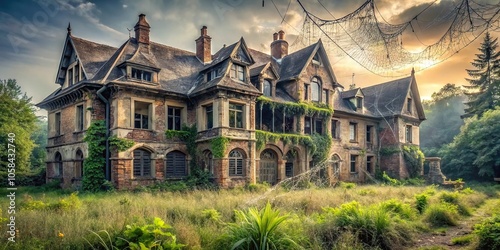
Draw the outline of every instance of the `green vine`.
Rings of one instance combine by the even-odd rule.
[[[386,147],[382,147],[379,152],[381,156],[389,156],[394,154],[402,152],[401,151],[401,149],[399,147],[395,146],[388,146]]]
[[[425,157],[423,153],[418,146],[414,145],[406,145],[408,146],[403,146],[403,154],[410,178],[414,178],[420,175],[421,172],[423,168],[423,164],[425,160]]]
[[[314,116],[314,115],[326,118],[330,118],[333,114],[333,109],[326,104],[321,103],[299,102],[298,103],[292,102],[286,102],[282,103],[280,102],[276,102],[267,97],[263,96],[259,96],[256,100],[262,104],[260,105],[268,105],[272,108],[276,108],[280,109],[285,110],[287,114],[296,115],[301,115]]]
[[[224,157],[227,146],[230,141],[230,139],[226,137],[220,136],[210,140],[211,150],[212,148],[212,153],[214,158],[222,158]]]
[[[331,135],[327,133],[323,135],[321,134],[316,133],[312,135],[312,138],[313,142],[316,147],[315,151],[312,154],[313,161],[316,163],[320,163],[326,161],[328,158],[332,143],[332,139]]]
[[[106,163],[105,149],[106,149],[106,128],[104,120],[97,120],[92,122],[85,134],[84,140],[88,146],[88,156],[84,161],[84,174],[82,182],[83,190],[92,192],[96,192],[102,190],[103,186],[106,182],[104,172],[104,167]],[[109,138],[110,146],[119,151],[123,151],[133,146],[134,142],[130,140],[114,136]]]
[[[167,130],[165,131],[165,135],[167,139],[174,139],[176,138],[186,143],[187,150],[188,152],[191,156],[190,166],[191,170],[194,170],[196,166],[197,153],[196,142],[197,134],[197,130],[196,125],[193,124],[192,126],[183,125],[181,129],[182,130]]]

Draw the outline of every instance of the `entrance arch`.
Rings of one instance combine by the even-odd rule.
[[[276,184],[277,183],[278,165],[278,160],[277,155],[274,151],[270,149],[265,149],[260,155],[260,160],[259,181],[262,182],[266,182],[272,185]]]

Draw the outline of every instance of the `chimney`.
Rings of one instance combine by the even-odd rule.
[[[274,59],[280,59],[287,55],[288,53],[288,43],[285,39],[284,36],[285,32],[281,29],[278,33],[274,33],[273,36],[273,41],[270,46],[271,48],[271,54]]]
[[[138,21],[134,27],[135,35],[135,37],[138,43],[150,44],[149,43],[150,39],[149,41],[150,26],[146,20],[145,15],[146,14],[141,14],[139,15],[139,19]]]
[[[201,61],[204,63],[208,63],[212,60],[211,51],[211,37],[207,35],[207,27],[203,26],[201,30],[201,34],[199,38],[197,39],[196,40],[196,55],[199,59]]]

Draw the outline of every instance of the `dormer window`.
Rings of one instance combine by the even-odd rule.
[[[321,93],[320,91],[321,87],[319,79],[317,77],[313,77],[311,84],[311,100],[315,102],[319,102],[320,101],[320,97]]]
[[[73,68],[72,68],[68,70],[68,86],[72,86],[74,82],[73,75]]]
[[[141,70],[134,68],[132,68],[132,72],[131,77],[134,79],[142,81],[146,81],[151,82],[152,80],[152,73],[147,71]]]
[[[232,64],[230,73],[230,77],[234,79],[239,79],[237,80],[243,81],[245,80],[244,67],[240,65],[236,64]]]
[[[318,53],[316,53],[313,58],[312,61],[313,64],[321,65],[321,61]]]
[[[266,96],[270,97],[271,95],[271,83],[269,81],[265,80],[264,79],[263,86],[263,92],[264,96]]]
[[[207,73],[207,82],[208,82],[216,78],[217,76],[217,70],[212,70],[208,72]]]
[[[358,96],[357,98],[356,96],[356,108],[358,109],[362,109],[363,107],[363,98]]]
[[[407,111],[410,115],[412,112],[412,100],[411,98],[407,98],[407,102],[406,109],[407,107]]]

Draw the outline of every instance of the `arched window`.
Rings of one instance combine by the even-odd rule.
[[[264,96],[271,96],[271,83],[269,81],[265,80],[264,80],[263,85],[263,92]]]
[[[311,100],[317,102],[321,101],[320,100],[321,90],[321,85],[319,80],[317,77],[313,77],[311,84]]]
[[[232,176],[240,176],[244,175],[244,158],[242,153],[240,150],[234,149],[236,150],[232,150],[229,154],[229,175]]]
[[[133,151],[134,158],[133,161],[133,173],[135,177],[144,176],[151,176],[151,153],[145,150],[141,149],[137,149]]]
[[[79,179],[83,177],[83,163],[84,159],[83,157],[83,153],[79,148],[76,153],[76,155],[74,165],[74,173],[76,178]]]
[[[293,149],[287,152],[285,159],[286,159],[285,168],[285,176],[288,178],[293,177],[295,172],[294,165],[297,159],[298,153],[296,150]]]
[[[179,151],[172,151],[166,155],[166,177],[182,177],[187,176],[187,174],[186,155],[183,153]]]
[[[54,177],[62,177],[63,175],[63,168],[62,155],[58,152],[56,152],[54,160],[54,167],[53,169],[54,173]]]
[[[209,150],[205,150],[203,153],[203,158],[202,165],[204,170],[209,172],[210,174],[214,174],[213,163],[213,155]]]

